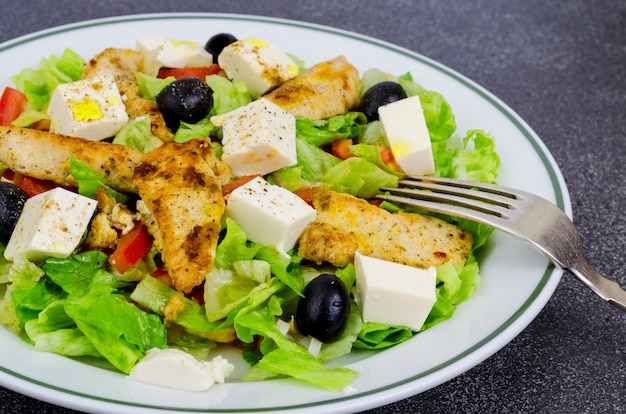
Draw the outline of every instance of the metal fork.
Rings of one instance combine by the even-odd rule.
[[[582,243],[580,235],[573,223],[565,213],[552,203],[536,195],[527,192],[500,186],[454,179],[427,177],[412,177],[399,181],[399,188],[382,188],[385,193],[377,194],[378,198],[438,213],[455,216],[486,224],[523,240],[536,248],[544,254],[556,265],[574,275],[601,298],[620,309],[626,312],[626,292],[617,283],[602,276],[592,267],[584,256]]]

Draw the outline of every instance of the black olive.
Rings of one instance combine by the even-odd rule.
[[[172,82],[160,91],[156,98],[157,103],[167,126],[173,131],[177,130],[181,121],[190,124],[196,123],[205,118],[209,113],[213,105],[213,90],[203,81],[196,78],[180,78]]]
[[[24,207],[25,202],[28,198],[27,194],[17,186],[8,182],[0,182],[0,241],[6,244],[9,240]]]
[[[379,107],[408,97],[405,91],[399,83],[391,81],[385,81],[376,84],[369,88],[362,96],[357,111],[362,112],[366,115],[368,122],[374,121],[379,119],[378,110]]]
[[[220,33],[211,37],[207,42],[205,46],[205,50],[210,53],[213,57],[213,63],[218,63],[217,59],[219,55],[225,47],[232,43],[236,42],[238,39],[231,34],[227,33]]]
[[[333,274],[321,274],[307,284],[303,292],[304,297],[299,299],[296,311],[295,322],[298,329],[304,336],[311,336],[326,344],[339,338],[343,332],[348,321],[350,306],[348,290],[344,282]]]

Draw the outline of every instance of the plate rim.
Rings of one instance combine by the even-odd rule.
[[[93,403],[103,404],[101,408],[122,407],[138,412],[145,410],[164,410],[168,412],[217,412],[221,413],[274,411],[293,412],[301,410],[340,408],[348,401],[352,402],[348,409],[367,409],[388,404],[433,388],[465,372],[492,356],[511,341],[533,321],[549,300],[558,285],[564,271],[549,263],[536,287],[515,313],[489,334],[471,347],[438,365],[409,378],[352,396],[348,394],[331,400],[287,406],[256,409],[180,408],[162,407],[116,400],[104,397],[94,396],[49,384],[13,371],[0,365],[0,385],[31,397],[70,408],[85,409],[94,409]],[[572,206],[567,186],[560,170],[552,155],[541,139],[527,123],[510,107],[499,98],[479,84],[457,71],[424,55],[401,46],[363,34],[321,24],[276,17],[230,13],[190,12],[159,13],[140,13],[92,19],[65,24],[33,32],[0,43],[0,54],[8,50],[39,39],[73,31],[101,26],[131,23],[137,21],[200,19],[217,20],[233,20],[275,24],[319,31],[373,44],[417,61],[441,72],[477,94],[504,115],[526,139],[540,159],[550,179],[550,188],[554,193],[556,205],[572,219]],[[417,391],[411,386],[415,381],[446,369],[446,374]],[[469,368],[461,363],[488,345],[489,351],[474,359]],[[533,315],[526,323],[515,323],[532,308]],[[393,395],[378,395],[394,389]],[[17,379],[17,383],[10,381]]]

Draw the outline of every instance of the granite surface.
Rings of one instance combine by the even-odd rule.
[[[537,132],[555,158],[565,178],[572,199],[574,220],[581,232],[590,262],[601,272],[626,287],[626,2],[620,0],[593,2],[585,0],[460,0],[438,1],[391,0],[383,2],[343,0],[201,1],[57,0],[15,2],[0,13],[0,42],[62,24],[100,17],[159,12],[221,12],[263,15],[306,21],[353,31],[388,41],[430,57],[473,79],[507,103]],[[468,372],[426,392],[371,411],[369,413],[511,413],[609,413],[626,411],[626,314],[601,301],[571,275],[565,274],[555,293],[536,319],[507,346]],[[0,387],[0,413],[69,413],[74,411],[42,402]]]

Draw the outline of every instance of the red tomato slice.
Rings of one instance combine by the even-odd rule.
[[[338,139],[333,142],[331,149],[332,154],[341,159],[344,160],[350,157],[354,157],[355,155],[351,153],[349,148],[353,143],[352,139]]]
[[[226,196],[231,193],[236,189],[252,180],[257,177],[261,177],[262,176],[258,174],[254,174],[254,175],[243,176],[238,178],[234,181],[223,186],[222,187],[222,192],[223,196]]]
[[[293,192],[309,205],[313,207],[313,199],[312,192],[310,187],[302,187],[298,189]]]
[[[390,168],[398,172],[402,173],[403,171],[402,169],[396,161],[394,156],[391,150],[385,147],[378,146],[378,150],[381,156],[382,161]]]
[[[20,91],[10,87],[5,87],[5,88],[0,99],[0,125],[7,126],[11,124],[23,111],[25,109],[28,102],[26,95]]]
[[[214,64],[206,67],[177,68],[160,68],[157,77],[163,79],[173,75],[176,79],[183,78],[196,78],[200,79],[204,81],[206,76],[218,74],[221,70],[218,64]]]
[[[120,237],[118,244],[115,250],[109,258],[109,262],[119,273],[123,274],[131,268],[150,251],[153,241],[152,237],[147,230],[142,224],[136,224],[134,228],[128,233]]]
[[[13,176],[13,183],[23,190],[30,198],[34,196],[58,187],[58,185],[52,181],[42,180],[21,174],[22,173],[15,172]]]

